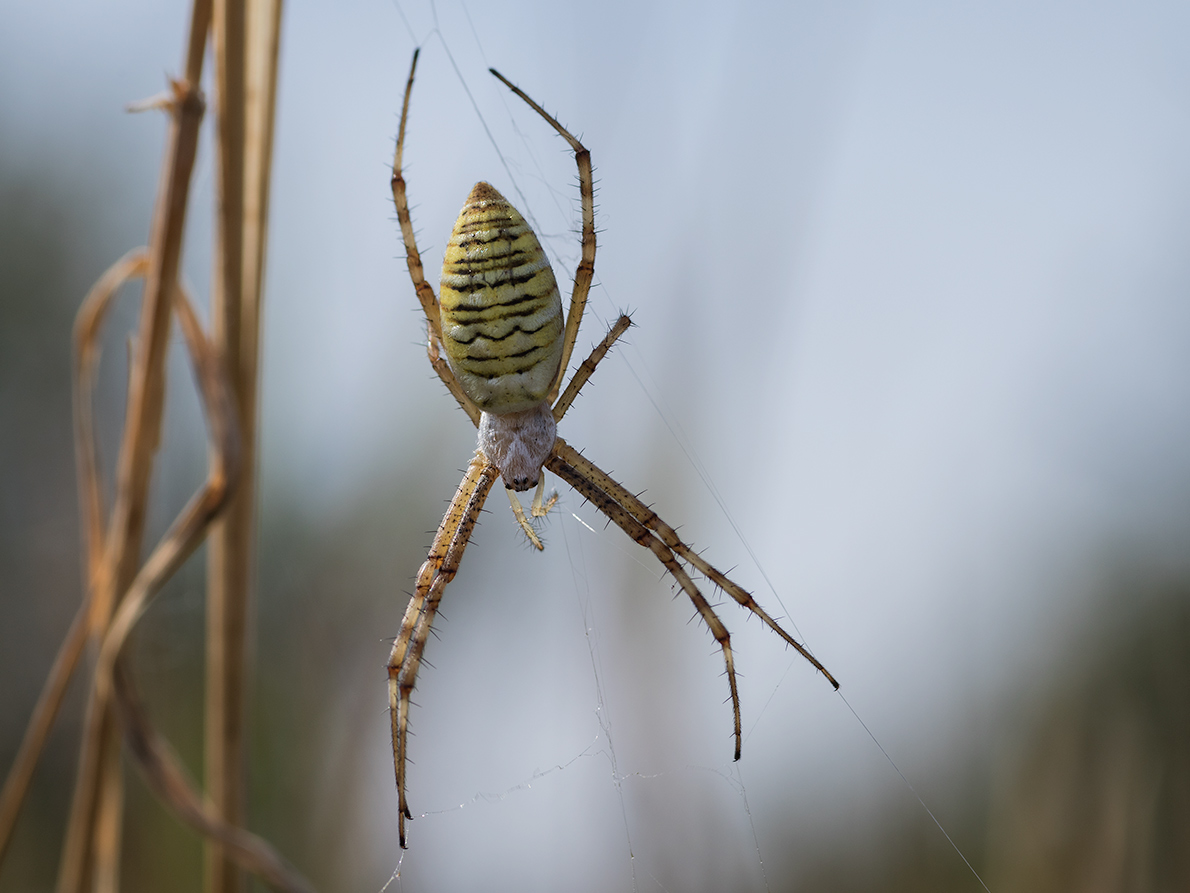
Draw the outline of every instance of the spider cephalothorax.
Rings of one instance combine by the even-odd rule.
[[[514,492],[538,487],[531,512],[536,516],[546,515],[557,496],[543,502],[544,467],[564,480],[633,539],[653,553],[687,595],[723,652],[733,710],[735,759],[741,750],[740,706],[729,633],[686,570],[692,568],[762,620],[838,687],[832,676],[739,586],[704,560],[638,498],[558,437],[555,428],[603,357],[632,323],[622,314],[558,395],[574,347],[593,275],[595,251],[593,180],[589,151],[550,115],[493,69],[494,75],[552,126],[572,147],[578,167],[582,208],[582,251],[565,320],[555,278],[535,235],[522,216],[487,182],[475,185],[455,225],[446,251],[439,298],[427,282],[414,236],[402,170],[402,153],[417,56],[416,51],[406,87],[392,175],[392,188],[412,281],[426,316],[430,364],[479,430],[478,448],[438,530],[406,611],[388,663],[394,758],[400,810],[400,846],[406,846],[405,820],[413,818],[405,799],[409,705],[425,645],[445,587],[454,576],[489,491],[499,475],[504,480],[515,516],[536,549],[543,548]]]

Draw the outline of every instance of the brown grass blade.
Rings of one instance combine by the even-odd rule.
[[[189,302],[179,300],[179,315],[206,405],[212,443],[209,478],[147,561],[119,609],[101,651],[97,686],[110,687],[120,703],[120,715],[129,749],[147,783],[178,817],[208,838],[220,841],[222,853],[240,867],[257,875],[275,889],[295,893],[312,893],[313,888],[263,840],[223,820],[211,806],[203,803],[169,744],[150,726],[129,675],[124,671],[119,655],[129,633],[151,597],[197,547],[232,494],[241,465],[236,406],[214,346],[206,341]]]
[[[131,371],[127,413],[117,468],[117,483],[111,521],[106,530],[103,560],[98,562],[91,583],[93,636],[100,636],[119,600],[137,572],[147,504],[148,488],[159,438],[164,395],[164,360],[167,347],[171,305],[176,286],[190,182],[205,103],[195,81],[174,81],[171,125],[152,231],[139,333]],[[116,887],[115,860],[119,851],[119,830],[123,799],[114,790],[120,786],[118,739],[106,708],[95,715],[94,698],[90,706],[58,882],[59,893],[75,893],[90,885],[97,855],[104,855],[103,874],[96,882],[100,888]]]
[[[84,543],[87,592],[92,591],[102,561],[104,536],[102,489],[99,484],[98,462],[93,420],[93,405],[94,373],[100,357],[99,332],[115,295],[129,279],[145,277],[148,266],[148,250],[142,247],[129,251],[102,275],[85,298],[76,316],[73,335],[75,360],[73,401],[75,444],[81,517],[84,523]]]
[[[217,346],[227,364],[238,408],[244,462],[241,483],[225,515],[211,533],[208,566],[207,673],[205,772],[208,795],[225,822],[243,824],[246,812],[246,695],[249,675],[247,637],[253,572],[257,393],[260,307],[266,243],[280,18],[279,0],[254,0],[244,4],[216,2],[214,36],[219,117],[219,230],[212,302],[213,331]],[[229,854],[213,843],[207,848],[205,889],[210,893],[233,893],[244,886]]]
[[[148,785],[174,812],[180,819],[205,836],[219,840],[223,851],[242,868],[253,873],[274,889],[288,893],[314,893],[314,888],[266,843],[251,833],[223,822],[210,806],[203,803],[177,757],[167,743],[146,722],[130,680],[118,663],[115,680],[115,689],[129,749]]]
[[[190,304],[181,290],[177,290],[179,319],[190,351],[206,411],[212,441],[208,479],[171,526],[140,571],[116,611],[103,642],[96,669],[94,702],[98,716],[115,700],[119,703],[119,719],[132,755],[150,787],[176,815],[205,836],[219,840],[224,851],[238,866],[255,873],[277,890],[306,893],[314,889],[263,840],[222,820],[211,808],[202,802],[169,744],[150,726],[131,680],[122,665],[121,652],[135,624],[164,583],[196,549],[233,492],[240,465],[239,440],[234,399],[214,347],[205,338]],[[109,876],[118,879],[118,871]]]
[[[180,288],[177,292],[179,319],[192,357],[195,373],[202,395],[211,437],[210,466],[207,479],[172,524],[140,570],[121,602],[104,637],[96,668],[94,690],[96,702],[106,705],[110,703],[115,664],[130,632],[162,585],[200,545],[212,523],[228,502],[240,467],[238,431],[232,395],[213,347],[206,339],[188,300]]]
[[[187,505],[145,563],[118,608],[100,650],[95,682],[95,703],[104,706],[118,699],[120,720],[131,754],[149,785],[175,814],[202,834],[220,841],[225,852],[241,867],[255,873],[277,890],[307,893],[313,888],[264,841],[227,823],[202,802],[169,744],[152,728],[138,699],[131,678],[122,666],[121,653],[126,640],[154,595],[199,545],[233,492],[240,465],[238,432],[234,400],[215,349],[204,336],[188,299],[178,290],[178,313],[202,395],[211,435],[210,468],[207,481]]]
[[[31,717],[0,795],[0,863],[2,863],[39,758],[59,708],[67,686],[87,641],[89,605],[85,602],[79,609],[60,648]]]
[[[3,859],[40,755],[58,712],[68,684],[76,668],[89,632],[90,588],[101,559],[104,532],[102,494],[99,485],[91,409],[94,370],[99,354],[98,333],[115,294],[130,278],[144,275],[148,263],[145,248],[131,250],[103,274],[87,295],[76,317],[74,333],[75,352],[74,405],[75,441],[79,483],[80,509],[85,528],[83,565],[86,570],[87,594],[59,650],[33,712],[0,796],[0,864]]]

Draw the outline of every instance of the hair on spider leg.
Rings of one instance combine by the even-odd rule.
[[[530,554],[534,554],[544,550],[544,546],[548,546],[548,541],[537,534],[539,540],[543,545],[543,549],[539,550],[524,531],[520,529],[518,524],[518,529],[522,533],[517,539],[517,546],[522,550],[528,550]]]
[[[735,673],[737,680],[743,678],[743,674],[737,669]],[[729,696],[720,702],[723,704],[731,703],[731,697]],[[720,679],[726,676],[726,671],[724,671],[719,674]]]

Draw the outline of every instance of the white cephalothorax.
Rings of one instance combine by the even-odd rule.
[[[543,403],[531,409],[498,415],[483,411],[480,419],[478,445],[481,451],[499,470],[506,486],[514,491],[525,491],[536,486],[556,440],[556,424],[550,407]]]
[[[729,633],[690,575],[695,571],[761,620],[838,687],[826,669],[765,612],[748,592],[708,563],[642,501],[555,434],[557,425],[606,353],[632,323],[622,314],[562,390],[561,386],[574,347],[593,276],[596,246],[592,170],[589,151],[551,116],[493,69],[492,73],[543,118],[572,146],[578,168],[582,209],[581,255],[565,320],[555,280],[535,235],[520,214],[489,184],[477,183],[464,206],[448,243],[439,298],[426,280],[410,216],[402,167],[402,154],[417,56],[416,52],[406,88],[392,175],[393,194],[413,283],[426,318],[431,366],[479,430],[479,444],[422,565],[388,663],[394,761],[399,800],[399,843],[406,845],[406,820],[413,818],[405,798],[410,700],[431,626],[447,584],[453,579],[487,496],[498,477],[503,477],[514,513],[535,548],[543,547],[514,492],[538,486],[532,515],[544,517],[558,496],[542,503],[543,468],[550,470],[658,559],[687,596],[722,651],[732,703],[735,757],[739,759],[742,739],[739,697]]]

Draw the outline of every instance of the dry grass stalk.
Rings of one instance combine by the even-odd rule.
[[[97,577],[102,559],[102,545],[104,537],[102,491],[98,485],[91,405],[94,369],[98,361],[98,331],[111,300],[122,284],[134,276],[144,276],[148,264],[144,250],[139,248],[129,252],[100,277],[84,300],[77,315],[74,331],[74,419],[76,455],[84,549],[83,563],[88,581]],[[0,864],[3,860],[38,760],[91,630],[90,621],[91,587],[87,586],[83,601],[54,661],[0,795]]]
[[[218,234],[212,302],[212,325],[216,346],[225,362],[238,404],[243,462],[241,485],[211,534],[208,567],[207,654],[205,757],[207,795],[224,821],[241,826],[246,819],[245,798],[246,754],[245,723],[249,670],[247,640],[253,572],[257,395],[260,306],[264,266],[280,20],[280,0],[216,0],[213,33],[218,105]],[[235,893],[243,888],[243,878],[219,843],[212,841],[207,846],[205,887],[208,893]]]
[[[176,287],[190,183],[204,103],[196,80],[201,74],[201,54],[196,72],[188,71],[188,80],[173,82],[172,120],[151,236],[139,333],[132,359],[126,419],[118,462],[115,498],[110,522],[99,541],[88,539],[89,549],[102,551],[87,563],[95,572],[88,582],[91,593],[91,638],[101,640],[120,601],[138,571],[153,459],[159,443],[164,396],[164,367],[173,297]],[[110,705],[99,705],[92,690],[80,763],[59,877],[58,893],[72,893],[91,886],[104,893],[118,889],[120,828],[122,821],[122,782],[119,759],[119,739]],[[207,29],[202,13],[203,0],[196,0],[193,25]]]
[[[179,818],[221,846],[220,861],[254,872],[276,889],[304,893],[312,888],[264,842],[235,825],[242,818],[244,642],[252,514],[252,487],[232,487],[241,468],[251,484],[254,457],[259,300],[263,273],[280,11],[279,0],[267,0],[246,11],[241,3],[194,0],[184,79],[172,83],[172,95],[151,105],[170,111],[171,123],[149,248],[130,252],[101,277],[87,297],[76,320],[75,418],[81,513],[85,530],[86,594],[78,616],[60,650],[0,798],[0,858],[7,844],[39,755],[87,639],[97,644],[98,660],[89,699],[80,763],[58,883],[60,893],[90,890],[113,893],[118,889],[123,801],[119,734],[150,787]],[[213,676],[222,679],[220,743],[229,802],[238,798],[240,814],[235,821],[200,797],[170,746],[149,724],[120,655],[128,636],[156,592],[200,544],[230,505],[235,521],[223,526],[218,550],[224,569],[212,589],[228,594],[222,604],[221,661]],[[164,397],[164,365],[172,309],[176,304],[212,436],[209,476],[141,567],[139,561],[153,461],[159,443]],[[214,311],[217,341],[208,342],[177,280],[186,210],[204,102],[198,87],[213,12],[218,18],[219,97],[235,125],[220,117],[221,177],[219,258]],[[100,327],[117,289],[133,277],[146,279],[137,341],[130,357],[128,407],[118,461],[114,506],[105,524],[91,413],[93,374],[98,358]],[[235,884],[235,871],[223,872]]]
[[[219,840],[235,863],[259,876],[275,888],[293,893],[309,893],[313,888],[261,839],[222,820],[195,789],[168,743],[154,730],[145,715],[131,679],[122,665],[121,653],[127,639],[152,597],[201,543],[233,492],[240,462],[235,402],[218,352],[205,337],[183,289],[175,291],[180,322],[193,362],[211,432],[210,468],[207,481],[193,497],[143,565],[117,609],[100,648],[93,689],[94,719],[115,702],[130,752],[150,787],[181,820],[203,835]],[[105,310],[121,280],[100,292],[94,289],[79,318],[94,321],[94,325],[80,326],[94,338]],[[144,275],[148,256],[142,251],[117,264],[131,275]],[[80,345],[80,357],[94,356],[93,342]],[[97,477],[84,479],[97,493]],[[87,387],[91,378],[85,371],[79,381]],[[83,467],[95,467],[93,459],[80,462]]]
[[[88,529],[91,640],[97,641],[104,635],[118,600],[131,583],[139,561],[153,457],[159,444],[164,392],[164,365],[173,293],[180,263],[185,216],[199,128],[205,107],[198,87],[210,17],[210,0],[194,0],[184,80],[173,83],[172,119],[154,217],[137,349],[132,358],[125,429],[118,460],[116,497],[107,531]],[[87,724],[58,882],[59,893],[70,893],[92,886],[100,892],[118,889],[123,792],[119,758],[119,740],[110,706],[97,703],[92,691]]]

